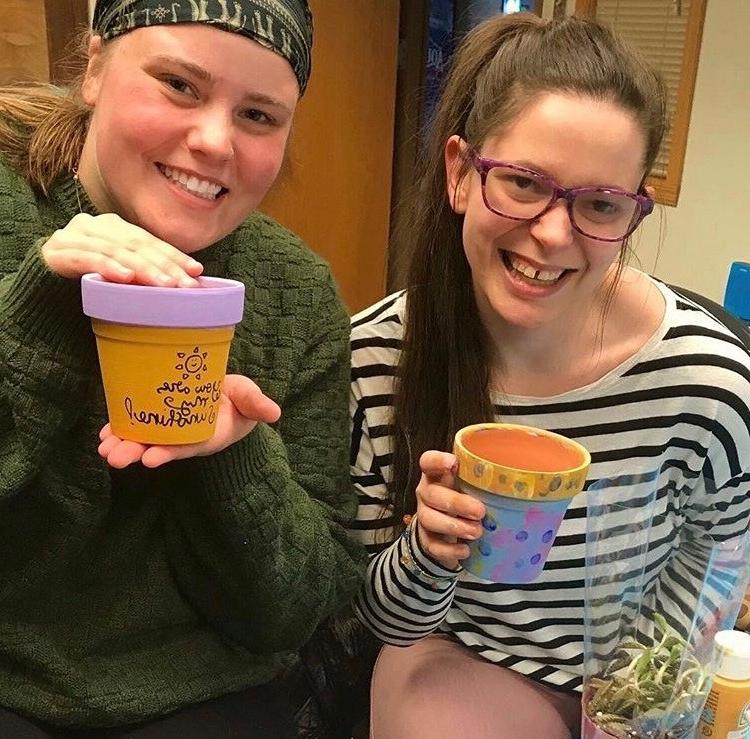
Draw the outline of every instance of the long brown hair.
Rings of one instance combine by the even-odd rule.
[[[461,235],[463,219],[450,206],[444,161],[444,145],[456,133],[477,150],[487,136],[512,120],[540,94],[552,91],[578,94],[615,103],[635,116],[647,137],[643,168],[647,173],[656,159],[666,126],[666,92],[661,78],[607,29],[596,22],[574,17],[548,21],[531,14],[491,17],[468,34],[455,53],[432,124],[429,143],[413,193],[403,213],[393,245],[395,252],[409,250],[412,255],[408,271],[408,309],[394,405],[394,450],[391,492],[396,520],[416,507],[414,490],[419,476],[418,459],[428,449],[450,450],[455,432],[464,425],[494,419],[489,392],[490,370],[489,346],[475,301],[469,265],[464,254]]]
[[[82,100],[81,87],[85,73],[90,32],[86,31],[77,39],[73,53],[68,57],[66,73],[70,81],[65,87],[39,83],[23,83],[0,87],[0,156],[34,187],[45,193],[57,178],[74,170],[80,158],[87,131],[91,111]]]

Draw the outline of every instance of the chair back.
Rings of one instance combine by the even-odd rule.
[[[750,352],[750,328],[745,323],[714,301],[700,294],[682,287],[673,285],[668,285],[672,290],[679,295],[692,301],[704,308],[709,312],[731,331],[732,331]]]

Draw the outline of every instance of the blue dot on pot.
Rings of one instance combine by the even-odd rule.
[[[552,530],[548,530],[543,534],[542,539],[542,540],[545,544],[549,542],[553,539],[554,535],[554,531]]]
[[[489,556],[492,551],[492,547],[483,541],[479,541],[478,546],[480,553],[484,556]]]
[[[514,562],[514,567],[518,569],[523,568],[525,564],[524,560],[523,559],[519,559]]]
[[[482,520],[482,526],[488,531],[495,531],[497,528],[497,522],[495,518],[491,514],[487,514]]]
[[[517,541],[518,541],[522,542],[527,540],[529,535],[528,536],[528,532],[524,530],[521,530],[517,532],[515,537]]]
[[[532,556],[530,560],[531,564],[534,565],[538,564],[541,560],[541,554],[537,553]]]

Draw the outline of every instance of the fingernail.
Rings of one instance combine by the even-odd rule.
[[[181,287],[192,288],[199,286],[199,282],[196,280],[187,276],[179,278],[179,284]]]
[[[160,273],[157,277],[158,281],[164,284],[168,284],[172,282],[173,278],[170,276],[164,273]]]

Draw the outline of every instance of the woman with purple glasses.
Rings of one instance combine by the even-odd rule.
[[[432,128],[432,139],[398,247],[412,251],[407,287],[353,318],[352,475],[361,500],[356,533],[372,552],[368,580],[357,601],[358,617],[384,643],[373,677],[372,737],[389,739],[454,736],[562,739],[578,733],[583,662],[586,491],[572,501],[539,580],[522,587],[491,583],[461,570],[471,541],[480,535],[484,505],[455,491],[453,436],[460,427],[481,421],[504,420],[548,429],[578,440],[592,453],[589,483],[599,483],[597,494],[615,501],[622,491],[599,482],[608,478],[646,479],[658,469],[658,514],[651,524],[646,604],[669,601],[679,609],[680,574],[687,558],[679,540],[695,530],[726,538],[747,529],[750,504],[750,357],[728,330],[700,308],[627,263],[632,233],[654,207],[644,182],[657,157],[665,128],[665,90],[658,76],[599,24],[581,19],[545,21],[527,14],[492,18],[471,32],[457,51]]]

